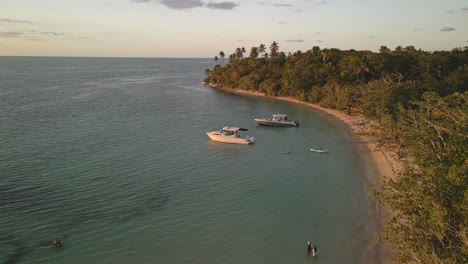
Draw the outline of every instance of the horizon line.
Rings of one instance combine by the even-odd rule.
[[[0,57],[27,57],[48,58],[121,58],[150,59],[214,59],[210,57],[143,57],[123,56],[118,57],[104,56],[57,56],[37,55],[0,55]]]
[[[71,56],[57,55],[58,56],[50,55],[1,55],[0,53],[0,57],[22,57],[55,58],[128,58],[151,59],[212,59],[215,57],[163,57],[127,56],[77,56],[69,55]],[[405,48],[410,46],[414,47],[417,51],[430,52],[430,53],[448,51],[446,52],[451,52],[456,49],[460,49],[463,51],[468,49],[468,46],[458,46],[451,49],[427,50],[421,49],[411,45],[405,46],[399,45],[394,48],[388,48],[392,51],[395,51],[397,47]],[[352,48],[346,49],[334,48],[330,48],[326,47],[324,48],[317,46],[320,50],[329,49],[337,49],[341,51],[352,51],[350,50],[359,51],[368,51],[374,53],[380,53],[378,50],[374,51],[367,49],[359,50]],[[292,54],[298,51],[305,52],[312,50],[313,46],[312,48],[304,50],[288,51],[282,51],[287,54],[290,53]],[[387,45],[380,45],[379,48],[383,46],[388,47]],[[217,56],[218,54],[214,55]]]

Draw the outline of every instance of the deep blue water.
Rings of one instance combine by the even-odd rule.
[[[202,82],[205,68],[212,68],[213,61],[206,59],[56,58],[26,57],[0,57],[0,263],[300,263],[365,263],[369,258],[369,246],[372,242],[368,196],[365,191],[366,181],[365,168],[352,140],[331,117],[301,105],[265,98],[228,93],[205,86]],[[227,125],[249,128],[247,134],[256,138],[256,144],[247,146],[211,142],[204,131],[222,128]],[[274,113],[285,113],[301,122],[300,128],[275,128],[258,126],[252,119],[270,116]],[[319,247],[319,257],[314,259],[305,255],[305,247],[308,240]],[[332,150],[328,155],[309,152],[310,147],[321,147]],[[56,236],[64,241],[64,249],[55,249],[50,245]],[[283,149],[290,149],[292,154],[280,154]]]

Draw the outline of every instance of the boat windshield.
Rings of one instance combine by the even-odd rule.
[[[222,133],[224,135],[229,135],[227,136],[234,135],[234,131],[227,130],[223,130]]]
[[[288,118],[283,118],[283,116],[276,116],[272,118],[274,119],[272,120],[277,121],[282,121]]]

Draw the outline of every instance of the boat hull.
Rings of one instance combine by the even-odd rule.
[[[327,153],[331,151],[329,150],[325,150],[312,148],[311,150],[310,148],[311,151],[319,153]]]
[[[266,119],[254,119],[258,124],[267,126],[271,126],[288,127],[294,127],[298,126],[298,123],[294,121],[285,122],[268,120]]]
[[[238,144],[249,144],[253,143],[253,138],[247,137],[243,138],[239,137],[226,136],[221,134],[217,132],[208,132],[206,133],[211,140],[225,143]]]

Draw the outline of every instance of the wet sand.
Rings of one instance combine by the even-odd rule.
[[[367,183],[378,187],[385,176],[394,179],[401,166],[397,161],[395,157],[397,154],[389,150],[385,151],[377,147],[377,138],[372,135],[373,127],[373,123],[365,119],[363,115],[354,113],[350,115],[341,111],[320,107],[319,105],[305,102],[288,97],[275,96],[268,96],[264,93],[246,90],[218,87],[220,86],[210,85],[211,87],[222,90],[227,92],[267,97],[279,100],[287,101],[304,105],[326,113],[331,117],[339,121],[343,129],[348,135],[354,139],[357,150],[361,155],[361,159],[366,169]],[[374,243],[370,245],[367,253],[368,259],[367,263],[378,263],[383,264],[390,263],[390,246],[378,243]],[[382,233],[384,226],[385,218],[384,209],[371,198],[371,212],[373,217],[370,229],[374,237],[377,239],[378,235]]]

